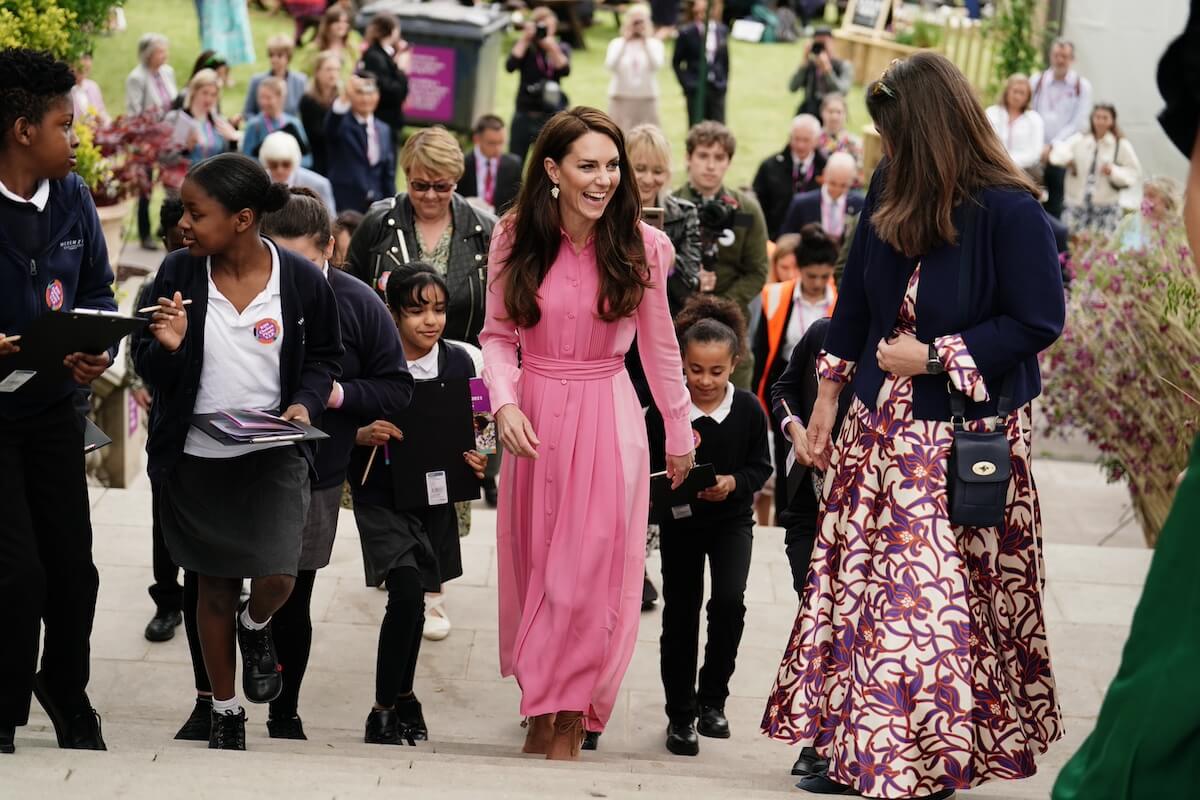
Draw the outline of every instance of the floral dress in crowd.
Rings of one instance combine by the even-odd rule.
[[[824,488],[824,506],[801,607],[761,724],[768,737],[813,746],[830,759],[829,778],[880,799],[922,796],[950,787],[966,789],[993,778],[1020,779],[1036,772],[1035,758],[1062,735],[1062,721],[1048,654],[1041,592],[1044,584],[1040,509],[1030,467],[1031,405],[1010,414],[1005,426],[1013,457],[1005,526],[982,529],[951,526],[947,514],[945,478],[952,435],[950,423],[913,419],[911,378],[887,376],[874,412],[855,398],[832,453]],[[936,345],[954,383],[977,402],[987,399],[987,390],[960,335],[937,338]],[[911,279],[895,330],[897,334],[915,332],[919,265]],[[819,377],[848,383],[855,365],[824,353],[818,363]],[[990,424],[983,420],[967,424],[977,431]]]

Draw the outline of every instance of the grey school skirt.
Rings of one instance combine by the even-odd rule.
[[[384,583],[390,570],[410,566],[418,571],[423,589],[428,592],[439,592],[443,582],[461,576],[463,571],[457,521],[453,505],[449,504],[418,510],[402,511],[356,502],[354,513],[362,549],[366,582],[368,586],[378,587]]]
[[[317,570],[329,565],[335,540],[343,486],[339,485],[329,488],[312,490],[306,519],[302,533],[302,549],[299,564],[299,570]]]
[[[182,568],[209,577],[242,578],[282,574],[297,575],[310,496],[308,464],[295,445],[264,450],[229,459],[205,459],[184,454],[161,489],[160,516],[164,539],[174,562]]]

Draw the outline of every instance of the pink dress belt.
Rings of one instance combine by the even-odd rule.
[[[521,369],[542,377],[567,381],[588,381],[605,379],[619,374],[624,368],[624,360],[623,356],[592,360],[584,360],[560,359],[527,352],[522,352]]]

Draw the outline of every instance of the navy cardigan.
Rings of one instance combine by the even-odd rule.
[[[874,177],[850,251],[825,346],[827,353],[858,364],[851,386],[859,399],[872,410],[885,377],[874,356],[879,341],[892,333],[912,274],[919,261],[921,274],[916,311],[918,340],[928,343],[943,335],[960,334],[982,375],[990,398],[987,403],[968,403],[968,419],[995,415],[998,395],[1006,377],[1013,375],[1013,408],[1027,404],[1042,391],[1037,356],[1060,336],[1065,318],[1065,299],[1054,237],[1043,209],[1030,194],[1015,189],[989,188],[979,192],[973,252],[970,259],[971,290],[967,308],[959,308],[961,241],[941,245],[919,259],[908,258],[880,239],[870,221],[886,178],[886,165],[881,165]],[[913,414],[916,419],[949,421],[950,413],[946,376],[919,375],[914,378]],[[963,205],[954,210],[955,225],[962,231]]]
[[[164,349],[146,327],[135,333],[132,342],[135,369],[154,393],[147,444],[148,472],[153,483],[164,479],[182,456],[202,372],[208,293],[208,274],[205,258],[190,256],[186,250],[176,250],[166,257],[154,280],[154,297],[172,297],[176,290],[194,301],[187,309],[188,329],[180,349],[172,353]],[[309,260],[278,246],[281,274],[281,298],[284,334],[280,355],[281,407],[278,412],[297,402],[307,409],[311,419],[317,419],[325,408],[335,379],[340,375],[339,360],[343,354],[335,295],[319,268]],[[301,443],[300,448],[311,467],[315,455],[311,443]]]

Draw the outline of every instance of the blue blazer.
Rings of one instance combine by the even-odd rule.
[[[851,388],[867,407],[875,410],[877,397],[885,377],[875,358],[878,342],[892,333],[912,273],[920,261],[921,276],[916,308],[918,340],[928,343],[943,335],[960,334],[982,375],[989,394],[989,402],[968,404],[968,419],[994,415],[1001,387],[1006,377],[1012,374],[1014,409],[1032,400],[1042,391],[1037,355],[1060,337],[1065,317],[1065,298],[1054,238],[1044,211],[1032,195],[1016,190],[989,187],[976,195],[983,207],[976,209],[974,245],[970,260],[971,291],[967,308],[959,308],[960,244],[942,244],[919,259],[906,257],[879,238],[870,220],[886,176],[885,164],[875,174],[850,251],[825,346],[828,353],[858,363]],[[950,413],[946,376],[920,375],[914,378],[913,412],[916,419],[949,421]],[[955,226],[962,230],[964,206],[954,209]]]
[[[373,166],[369,164],[367,154],[367,133],[351,112],[337,113],[331,110],[326,116],[324,127],[326,150],[329,156],[326,176],[332,185],[336,206],[340,211],[355,210],[365,213],[373,202],[393,196],[395,192],[395,153],[391,130],[388,125],[375,116],[374,121],[380,152],[379,161]]]
[[[801,193],[794,196],[787,210],[779,231],[780,235],[791,233],[798,233],[803,226],[810,223],[822,223],[821,208],[821,190],[818,189]],[[852,216],[861,212],[864,201],[863,195],[856,191],[850,191],[847,196],[846,207],[846,216]]]

